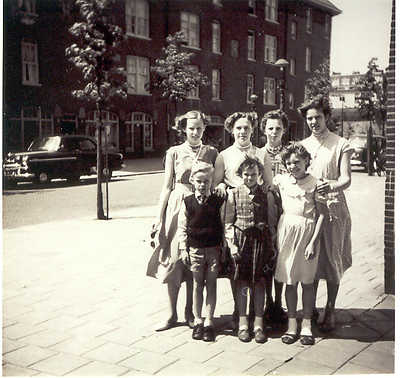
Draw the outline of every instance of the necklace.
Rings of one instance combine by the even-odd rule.
[[[266,150],[272,155],[276,155],[281,151],[283,146],[282,145],[281,143],[279,146],[274,147],[267,144],[266,145]]]

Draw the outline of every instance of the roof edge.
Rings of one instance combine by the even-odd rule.
[[[313,6],[322,10],[326,11],[333,16],[334,16],[338,15],[342,13],[342,10],[341,10],[334,5],[331,1],[327,0],[302,0],[302,2]],[[292,1],[296,1],[297,2],[299,0],[283,0],[288,2]]]

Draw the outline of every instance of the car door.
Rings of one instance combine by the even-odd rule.
[[[78,165],[79,147],[76,140],[70,137],[63,137],[61,143],[59,151],[59,156],[57,165],[59,172],[60,177],[68,177],[71,173],[75,173],[78,169]]]
[[[97,147],[95,143],[91,139],[87,138],[80,138],[79,141],[79,147],[81,155],[80,156],[80,165],[82,172],[87,174],[90,173],[94,173],[95,171],[97,159]]]

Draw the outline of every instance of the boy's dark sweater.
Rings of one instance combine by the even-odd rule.
[[[187,214],[187,236],[188,234],[187,244],[189,247],[200,248],[210,247],[222,244],[223,227],[220,216],[220,210],[223,203],[224,199],[214,194],[210,195],[205,203],[200,204],[194,194],[184,198]]]

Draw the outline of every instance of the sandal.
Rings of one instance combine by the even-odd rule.
[[[315,340],[314,336],[310,335],[300,335],[300,343],[303,345],[313,345],[315,344]]]
[[[286,333],[281,337],[281,341],[286,344],[292,344],[297,341],[298,336],[295,334]]]

